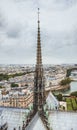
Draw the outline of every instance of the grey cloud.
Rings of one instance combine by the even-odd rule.
[[[77,4],[77,0],[54,0],[54,4],[55,3],[57,8],[60,9],[65,10],[70,8],[76,4]]]
[[[48,0],[47,2],[44,0],[39,0],[39,3],[40,7],[44,9],[44,7],[47,11],[48,10],[50,9],[55,11],[55,10],[59,11],[68,9],[75,5],[76,3],[77,5],[77,0]]]
[[[40,12],[41,12],[40,16],[41,24],[41,38],[43,59],[44,63],[57,63],[68,62],[68,58],[70,63],[71,62],[77,62],[76,58],[77,56],[77,42],[76,44],[77,38],[77,28],[76,30],[77,24],[77,12],[76,14],[77,8],[76,1],[74,0],[74,3],[72,3],[72,0],[71,1],[72,4],[70,4],[70,0],[68,0],[69,4],[69,6],[66,0],[48,0],[50,1],[43,0],[39,0],[38,2],[35,0],[5,0],[0,0],[0,7],[3,13],[2,12],[1,24],[6,25],[4,28],[4,25],[0,31],[0,63],[35,63],[36,52],[37,34],[37,8],[41,6]],[[70,51],[68,56],[68,53],[69,49]],[[64,10],[61,9],[63,8]]]
[[[0,14],[0,27],[4,26],[3,25],[2,19]]]
[[[60,3],[64,4],[68,6],[68,5],[72,5],[77,3],[77,0],[55,0],[56,3]]]
[[[6,24],[6,22],[3,16],[2,17],[2,13],[0,13],[0,28],[4,28]]]
[[[6,33],[9,38],[18,38],[20,35],[20,28],[18,28],[15,26],[16,27],[12,27],[8,29],[7,33]]]
[[[76,48],[77,50],[77,39],[76,34],[77,36],[76,30],[72,30],[72,31],[68,33],[62,32],[58,33],[60,32],[55,33],[51,34],[53,33],[48,34],[48,37],[45,36],[45,38],[43,36],[44,41],[45,39],[45,44],[46,43],[44,48],[43,49],[45,50],[43,50],[45,57],[48,53],[48,56],[52,56],[52,54],[55,58],[55,56],[62,57],[62,56],[65,57],[70,57],[70,55],[68,55],[68,49],[71,53],[72,57],[76,57],[74,56],[77,55]]]

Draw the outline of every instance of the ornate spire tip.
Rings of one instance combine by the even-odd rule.
[[[40,12],[39,11],[40,9],[38,7],[38,22],[39,20],[39,16]]]

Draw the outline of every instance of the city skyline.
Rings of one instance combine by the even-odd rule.
[[[76,36],[77,30],[77,13],[76,15],[77,9],[77,1],[75,0],[59,0],[57,3],[57,0],[50,0],[46,2],[46,0],[39,0],[39,2],[34,0],[25,0],[27,1],[21,0],[0,0],[0,64],[32,64],[36,63],[36,58],[35,60],[36,55],[37,35],[37,9],[39,6],[40,10],[40,17],[41,25],[40,23],[41,29],[41,38],[43,57],[43,63],[46,64],[52,64],[71,63],[77,63],[77,58],[76,60],[77,54],[77,46],[76,42],[77,40]]]

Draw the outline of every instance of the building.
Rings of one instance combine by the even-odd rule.
[[[44,81],[43,68],[42,61],[41,50],[40,33],[40,29],[39,12],[39,8],[38,11],[38,32],[37,49],[37,59],[35,72],[34,85],[33,105],[33,109],[27,111],[27,110],[13,108],[4,108],[0,109],[0,112],[1,126],[5,126],[4,125],[7,120],[8,125],[8,130],[60,130],[76,130],[77,128],[77,113],[75,112],[64,112],[58,111],[57,107],[59,106],[58,102],[51,93],[48,96],[47,101],[46,101],[45,92]],[[46,103],[47,102],[49,106],[49,108],[51,108],[52,102],[52,97],[53,99],[53,105],[55,102],[54,108],[56,107],[55,111],[47,111],[47,107],[45,110]],[[15,106],[17,105],[16,100],[14,104]],[[3,129],[6,130],[7,130],[7,129]],[[57,112],[56,110],[57,108]],[[13,101],[12,102],[13,104]]]
[[[59,108],[59,102],[51,92],[50,91],[46,100],[46,103],[48,110],[58,110]]]
[[[28,108],[29,105],[33,103],[33,92],[27,95],[13,95],[8,98],[7,97],[3,98],[0,102],[0,106],[8,107],[17,108]]]
[[[34,90],[33,105],[33,109],[29,116],[28,115],[28,119],[24,125],[23,123],[23,130],[28,129],[26,130],[30,130],[31,127],[32,130],[32,127],[30,125],[34,123],[32,120],[36,119],[34,118],[36,117],[40,119],[44,125],[44,128],[42,128],[46,130],[50,130],[50,129],[47,116],[46,115],[44,105],[45,107],[46,102],[45,87],[45,83],[44,85],[45,79],[43,73],[45,72],[43,72],[42,57],[41,47],[40,32],[40,27],[39,12],[39,7],[38,10],[38,27],[37,42],[37,52],[36,65],[35,69],[34,84]],[[29,126],[30,128],[28,128]]]
[[[33,103],[33,91],[32,93],[26,96],[20,95],[22,96],[15,97],[11,97],[9,103],[11,108],[12,107],[24,108],[28,108],[29,105]]]

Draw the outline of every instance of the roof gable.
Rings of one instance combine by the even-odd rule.
[[[46,100],[46,102],[48,106],[49,110],[50,108],[53,109],[57,109],[55,108],[59,106],[59,102],[51,92],[50,91]]]
[[[26,128],[26,130],[46,130],[46,129],[38,113],[36,113],[36,114],[29,124]]]

